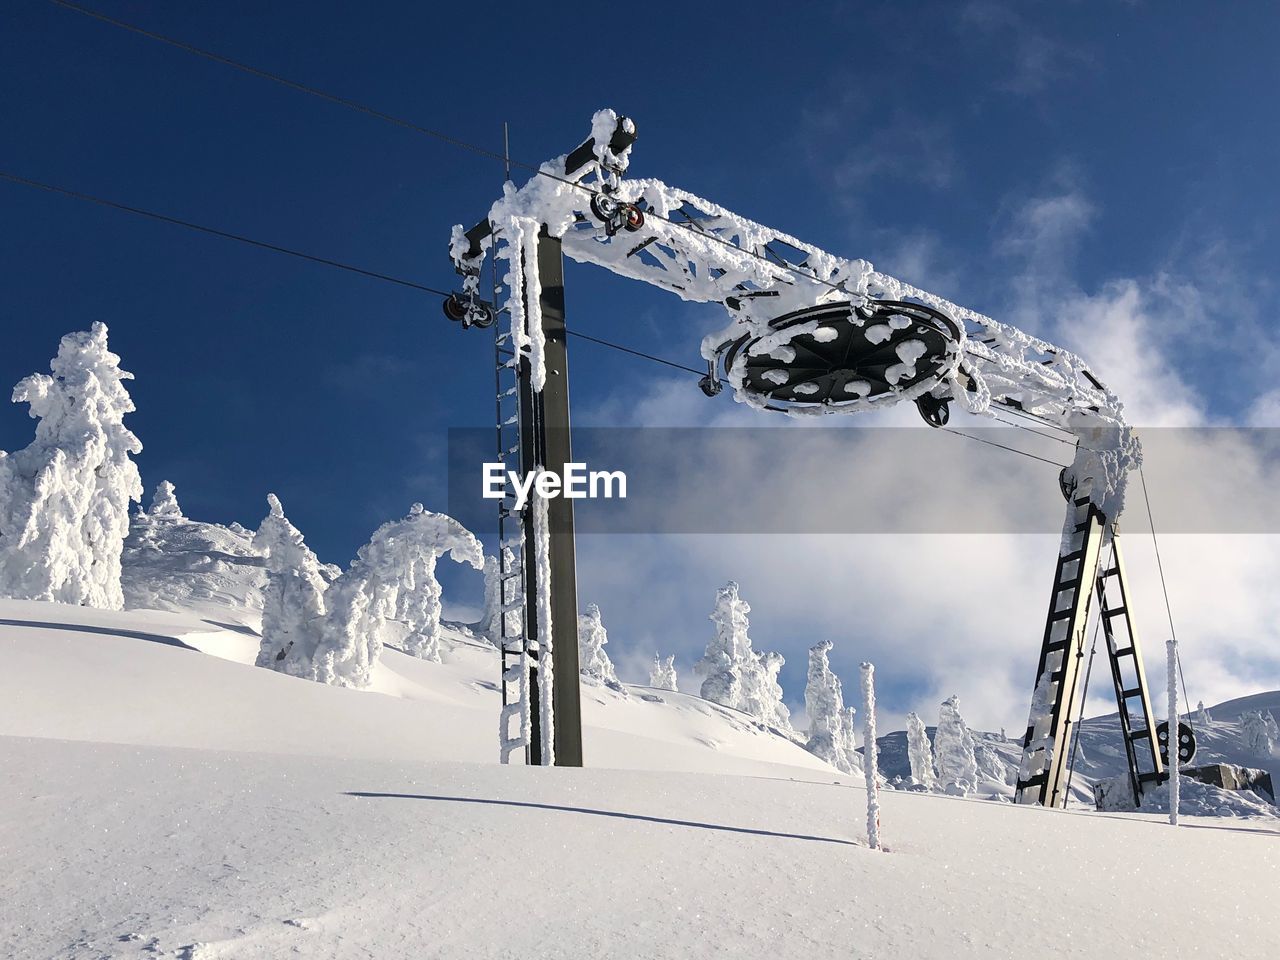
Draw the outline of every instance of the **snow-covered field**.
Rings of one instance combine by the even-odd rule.
[[[880,957],[1099,956],[1134,950],[1169,957],[1271,957],[1275,951],[1274,891],[1280,840],[1275,818],[1187,818],[1177,831],[1153,816],[1051,811],[889,790],[882,793],[885,854],[866,848],[863,787],[780,736],[694,696],[630,687],[626,696],[595,686],[585,690],[587,770],[497,766],[495,651],[451,629],[442,665],[386,650],[372,692],[330,687],[252,667],[257,647],[251,616],[109,611],[5,600],[0,605],[1,860],[0,955],[8,957]]]

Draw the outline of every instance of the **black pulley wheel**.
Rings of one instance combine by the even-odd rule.
[[[1190,725],[1180,721],[1177,726],[1178,732],[1178,761],[1180,766],[1190,763],[1196,752],[1196,742],[1194,732]],[[1167,720],[1159,723],[1156,729],[1158,743],[1162,759],[1167,768],[1169,762],[1169,724]]]
[[[451,294],[443,300],[442,308],[445,315],[449,320],[456,322],[461,322],[465,320],[467,315],[467,302],[463,298],[456,294]]]
[[[918,304],[895,301],[871,301],[861,307],[849,302],[824,303],[770,320],[767,338],[749,334],[730,344],[722,353],[726,379],[736,382],[740,376],[743,391],[758,398],[766,409],[779,410],[841,406],[869,400],[882,400],[891,405],[895,398],[920,398],[954,371],[958,363],[963,333],[956,323],[939,311]],[[946,422],[945,405],[931,396],[920,410],[934,426]],[[787,332],[803,325],[804,331],[789,337]]]

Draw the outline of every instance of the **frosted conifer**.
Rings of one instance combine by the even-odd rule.
[[[937,783],[931,746],[924,723],[917,713],[912,712],[907,715],[907,732],[908,754],[912,780],[930,789],[934,789]]]
[[[978,780],[978,773],[973,738],[959,711],[958,696],[953,695],[942,703],[933,744],[938,782],[943,787],[956,787],[965,792],[972,790]]]
[[[30,416],[38,421],[32,444],[9,455],[0,450],[0,596],[112,609],[122,608],[121,555],[129,527],[129,503],[140,501],[143,486],[132,458],[143,446],[122,421],[135,407],[123,383],[133,376],[119,367],[119,357],[108,350],[106,325],[94,322],[90,331],[64,335],[49,374],[34,374],[17,383],[12,401],[28,403]]]

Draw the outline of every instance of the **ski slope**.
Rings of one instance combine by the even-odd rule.
[[[588,769],[534,769],[496,765],[494,652],[454,630],[444,664],[426,663],[388,649],[374,692],[332,688],[248,666],[257,641],[248,625],[170,611],[113,612],[0,600],[0,811],[0,851],[7,868],[0,879],[0,955],[17,958],[518,957],[978,957],[1045,954],[1083,958],[1159,947],[1163,957],[1272,957],[1276,938],[1271,892],[1280,856],[1274,818],[1192,819],[1176,832],[1153,816],[1050,811],[896,791],[882,793],[884,855],[865,847],[864,790],[789,741],[696,697],[631,687],[627,696],[588,687],[584,711]]]

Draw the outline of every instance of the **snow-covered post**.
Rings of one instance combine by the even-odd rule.
[[[1168,724],[1168,771],[1169,793],[1169,823],[1177,827],[1180,801],[1180,791],[1178,709],[1177,676],[1177,640],[1171,637],[1166,644],[1167,658]]]
[[[863,734],[864,758],[863,763],[866,782],[867,810],[867,827],[869,846],[874,850],[881,849],[880,832],[878,782],[877,784],[878,750],[876,738],[875,696],[874,689],[874,665],[868,662],[861,662],[862,693],[864,705],[864,725]]]
[[[535,592],[539,654],[537,675],[539,700],[539,729],[541,740],[541,764],[548,766],[555,765],[555,744],[554,681],[549,519],[547,498],[536,495],[532,504],[536,571]]]

